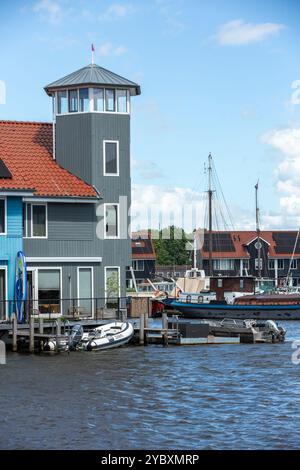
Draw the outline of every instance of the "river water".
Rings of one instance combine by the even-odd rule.
[[[300,322],[281,323],[288,329],[287,342],[283,344],[186,346],[165,348],[155,345],[144,347],[134,346],[95,353],[80,352],[50,356],[8,354],[6,365],[0,366],[1,425],[0,432],[0,449],[9,449],[296,449],[300,447],[300,366],[292,363],[292,340],[300,338]]]

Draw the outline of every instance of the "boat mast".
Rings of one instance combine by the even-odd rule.
[[[193,251],[193,268],[197,269],[197,251],[196,234],[197,234],[196,229],[194,234]]]
[[[212,241],[212,198],[213,194],[212,185],[212,158],[211,154],[209,154],[208,159],[208,207],[209,225],[208,229],[209,241],[209,276],[213,276],[212,255],[212,250],[213,246]]]
[[[255,195],[256,215],[256,229],[257,237],[258,257],[258,278],[261,278],[261,251],[260,232],[259,215],[258,196],[258,188],[259,180],[255,186]]]
[[[294,245],[292,256],[290,260],[289,267],[285,282],[287,288],[288,286],[289,288],[289,283],[291,275],[291,271],[292,265],[294,258],[298,242],[300,232],[300,228],[299,228],[297,233]]]

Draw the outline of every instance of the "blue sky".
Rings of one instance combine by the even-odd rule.
[[[42,0],[22,1],[0,2],[1,27],[0,32],[0,79],[6,83],[6,104],[0,105],[0,119],[51,121],[51,104],[42,86],[90,63],[90,43],[96,45],[95,62],[141,84],[143,95],[133,98],[132,123],[133,196],[137,208],[148,200],[167,208],[192,199],[200,199],[204,189],[203,164],[209,152],[213,155],[223,189],[238,228],[254,228],[254,184],[260,178],[260,200],[263,227],[293,228],[300,225],[300,107],[295,96],[300,76],[299,46],[300,42],[300,3],[292,0],[237,1],[233,0],[170,0],[120,1]]]

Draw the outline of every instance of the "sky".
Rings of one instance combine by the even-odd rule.
[[[202,201],[206,185],[204,163],[211,152],[236,229],[255,229],[254,186],[259,179],[259,199],[262,229],[296,228],[300,225],[300,3],[296,0],[270,0],[245,2],[241,0],[115,0],[12,0],[0,2],[0,119],[18,120],[51,121],[51,102],[42,88],[47,84],[91,63],[91,42],[95,47],[95,63],[141,84],[142,95],[132,98],[131,143],[133,198],[134,211],[143,212],[148,204],[156,205],[165,213],[180,206]],[[143,217],[139,223],[147,225]]]

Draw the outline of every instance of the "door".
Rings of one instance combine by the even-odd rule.
[[[38,293],[36,288],[37,284],[37,270],[34,268],[28,268],[27,271],[27,314],[38,310]]]
[[[78,270],[78,306],[82,309],[82,313],[92,316],[93,314],[93,269],[89,267],[79,267]]]
[[[6,318],[6,302],[7,298],[6,297],[6,271],[3,267],[2,270],[0,267],[0,320],[5,320]]]

